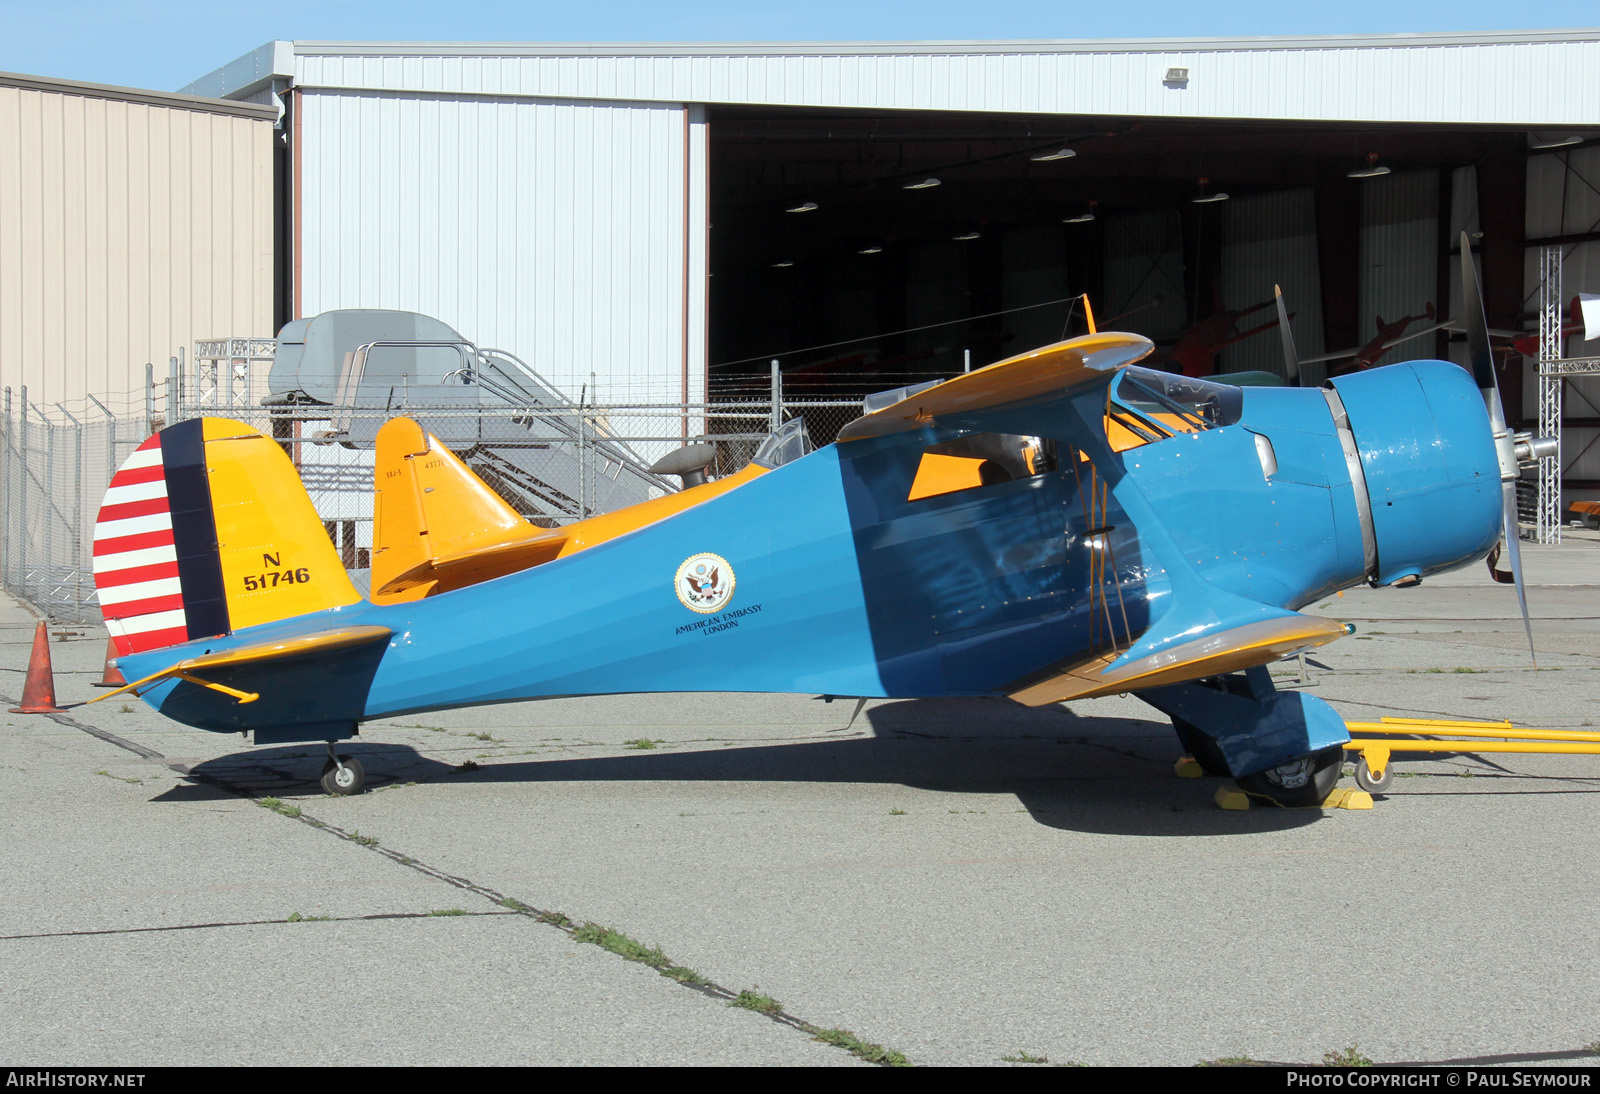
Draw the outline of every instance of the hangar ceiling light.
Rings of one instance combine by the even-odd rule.
[[[880,253],[884,249],[880,246],[872,245],[857,251],[858,254],[864,255],[868,255]]]
[[[1097,201],[1092,200],[1088,202],[1088,209],[1083,213],[1071,217],[1063,218],[1063,223],[1068,224],[1078,224],[1092,222],[1096,219],[1096,214],[1095,210],[1098,204]]]
[[[819,207],[817,203],[813,201],[807,201],[802,204],[785,209],[790,213],[803,213],[817,210]]]
[[[953,236],[952,239],[956,241],[969,241],[981,238],[981,233],[975,230]]]
[[[1530,150],[1550,150],[1582,143],[1583,138],[1578,135],[1569,135],[1560,137],[1549,138],[1542,140],[1535,139],[1529,143]]]
[[[903,184],[903,189],[912,190],[918,190],[932,188],[941,185],[941,179],[930,177],[918,182]]]
[[[1347,177],[1354,179],[1361,179],[1384,176],[1392,173],[1389,167],[1378,164],[1379,154],[1371,151],[1367,156],[1365,166],[1347,171]]]
[[[1230,195],[1224,192],[1208,192],[1208,188],[1211,182],[1209,178],[1202,177],[1197,180],[1198,193],[1189,200],[1194,203],[1215,203],[1229,200]]]
[[[1076,152],[1069,148],[1062,148],[1057,151],[1033,155],[1029,158],[1034,162],[1050,162],[1068,159],[1076,156]]]

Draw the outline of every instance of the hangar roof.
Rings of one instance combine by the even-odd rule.
[[[857,109],[953,110],[1164,117],[1500,124],[1531,127],[1596,125],[1585,82],[1600,66],[1600,28],[1557,31],[1271,38],[857,43],[433,43],[271,42],[188,85],[185,93],[249,99],[274,86],[526,98],[703,103]]]

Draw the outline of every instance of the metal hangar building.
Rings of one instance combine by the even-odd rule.
[[[763,379],[776,358],[791,389],[839,394],[974,367],[1082,330],[1085,292],[1102,324],[1144,333],[1165,350],[1209,320],[1200,348],[1218,371],[1283,369],[1268,311],[1251,311],[1282,284],[1301,357],[1355,348],[1406,316],[1420,329],[1453,314],[1455,241],[1464,230],[1476,241],[1492,328],[1536,331],[1543,254],[1561,248],[1565,295],[1600,291],[1600,108],[1584,87],[1600,65],[1600,30],[1334,38],[705,45],[272,42],[188,85],[185,93],[272,105],[279,111],[277,321],[348,307],[402,308],[437,316],[479,344],[512,350],[573,396],[585,384],[600,401],[713,399]],[[1569,500],[1600,493],[1600,387],[1568,379],[1564,466]],[[1539,387],[1532,363],[1509,348],[1500,356],[1508,419],[1534,424]],[[1447,327],[1394,346],[1380,360],[1461,356]],[[1306,366],[1315,383],[1332,362]]]

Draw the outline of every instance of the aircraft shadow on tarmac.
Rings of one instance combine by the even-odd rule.
[[[717,741],[595,758],[487,759],[467,770],[432,759],[407,746],[362,739],[344,744],[340,750],[361,758],[373,788],[411,781],[559,783],[633,781],[882,783],[950,793],[1011,794],[1042,826],[1093,833],[1162,836],[1245,834],[1299,827],[1319,819],[1320,811],[1257,808],[1246,814],[1221,812],[1210,800],[1220,780],[1182,780],[1172,770],[1180,747],[1164,722],[1080,716],[1061,706],[1030,709],[1000,699],[920,699],[881,704],[848,724],[854,701],[836,701],[837,723],[799,726],[809,739],[791,743],[732,745]],[[200,783],[173,789],[156,800],[175,801],[238,794],[253,796],[315,793],[326,751],[316,744],[250,750],[193,765],[191,773]]]

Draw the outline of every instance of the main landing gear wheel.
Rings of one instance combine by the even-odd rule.
[[[1391,785],[1395,777],[1395,772],[1392,761],[1386,763],[1380,776],[1373,776],[1366,757],[1362,756],[1358,762],[1355,774],[1355,781],[1361,789],[1373,794],[1385,792]]]
[[[1173,726],[1182,746],[1188,755],[1196,761],[1208,776],[1229,777],[1231,773],[1219,745],[1216,740],[1193,725],[1176,717],[1172,717]]]
[[[324,765],[321,775],[321,785],[326,793],[340,796],[357,794],[364,786],[364,770],[359,760],[348,756],[340,756],[337,761],[331,758]]]
[[[1237,778],[1238,786],[1249,793],[1266,797],[1285,807],[1307,807],[1321,805],[1332,792],[1342,772],[1344,750],[1338,746],[1316,752],[1269,770]]]

